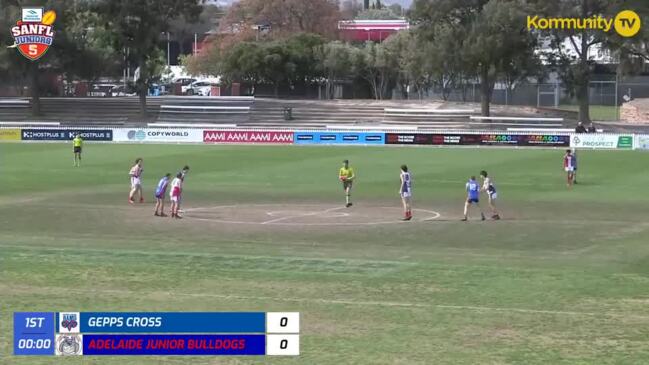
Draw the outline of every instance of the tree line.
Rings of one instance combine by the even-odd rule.
[[[557,1],[531,0],[415,0],[407,16],[413,28],[393,35],[383,42],[344,43],[331,36],[331,25],[309,30],[292,23],[293,16],[274,18],[263,12],[263,0],[241,0],[236,18],[230,18],[230,24],[245,24],[245,28],[263,21],[271,28],[270,32],[262,37],[239,33],[215,39],[202,55],[185,58],[184,63],[193,74],[220,74],[226,82],[236,80],[255,85],[262,83],[275,86],[314,83],[324,85],[327,97],[333,97],[335,83],[343,80],[364,81],[375,99],[390,97],[392,89],[422,93],[434,86],[445,99],[453,89],[466,90],[469,83],[480,84],[481,113],[488,116],[495,83],[502,83],[511,93],[517,86],[529,80],[544,81],[551,72],[557,74],[568,91],[579,103],[579,120],[589,121],[589,85],[597,65],[594,50],[608,51],[619,65],[617,73],[638,71],[649,54],[649,2],[642,0],[561,0]],[[600,15],[611,18],[623,9],[632,9],[642,16],[645,24],[640,33],[632,38],[619,37],[614,31],[606,33],[600,30],[531,30],[527,28],[527,16],[588,18]],[[279,14],[290,14],[290,7],[277,0],[272,6]],[[378,11],[373,9],[355,17],[371,20]],[[314,0],[314,7],[320,9],[328,0]],[[378,10],[389,13],[389,8]],[[311,14],[314,21],[320,18]],[[276,24],[281,29],[273,31]],[[336,18],[328,14],[327,19]]]
[[[219,75],[224,83],[243,82],[252,85],[270,84],[277,94],[281,86],[324,85],[326,96],[333,97],[336,83],[348,81],[365,84],[375,99],[389,98],[393,89],[421,94],[433,86],[442,91],[445,99],[453,89],[465,90],[469,83],[479,83],[483,115],[489,115],[491,98],[496,83],[502,83],[510,90],[529,79],[544,80],[550,72],[555,72],[580,105],[579,120],[588,121],[588,88],[597,64],[592,52],[596,49],[609,51],[617,61],[619,73],[637,72],[649,58],[649,1],[639,0],[416,0],[407,12],[394,7],[362,11],[346,0],[341,8],[336,0],[239,0],[226,11],[208,45],[199,55],[183,57],[182,62],[192,74]],[[141,111],[145,115],[147,88],[159,75],[165,62],[160,36],[173,30],[174,36],[191,34],[192,26],[203,24],[205,30],[213,27],[214,12],[207,14],[201,0],[77,0],[72,4],[62,0],[50,0],[45,7],[57,11],[55,44],[44,58],[32,63],[22,58],[14,49],[0,48],[0,76],[5,80],[25,80],[29,82],[34,113],[38,114],[42,75],[47,72],[62,75],[67,78],[91,80],[100,76],[120,75],[125,63],[141,69],[135,84],[141,103]],[[598,30],[528,30],[525,23],[528,15],[588,18],[599,15],[611,17],[622,9],[634,9],[642,18],[644,25],[636,36],[628,38]],[[345,18],[373,19],[377,17],[396,18],[405,14],[412,29],[394,34],[382,43],[367,42],[351,43],[338,40],[337,21]],[[0,0],[0,42],[9,45],[13,42],[8,30],[19,19],[21,7],[33,4],[28,0]]]

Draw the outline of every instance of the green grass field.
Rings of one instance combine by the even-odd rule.
[[[292,364],[648,364],[649,358],[649,226],[647,200],[649,154],[637,152],[581,151],[579,183],[571,192],[565,185],[561,164],[562,150],[389,148],[136,145],[87,144],[82,168],[73,168],[70,144],[0,144],[0,364],[247,364],[251,363]],[[17,311],[59,311],[299,311],[301,315],[301,356],[276,358],[146,358],[17,358],[12,355],[12,312]],[[343,158],[349,158],[358,175],[354,193],[355,207],[336,211],[349,213],[349,221],[386,224],[339,225],[340,217],[313,214],[297,224],[256,224],[258,211],[315,209],[303,206],[338,207],[345,202],[335,175]],[[460,222],[466,178],[487,169],[498,185],[503,221]],[[152,188],[162,173],[178,171],[185,163],[192,167],[184,187],[187,219],[176,221],[152,216]],[[437,220],[399,223],[398,168],[403,163],[410,165],[414,178],[414,207],[442,214]],[[128,171],[134,157],[143,156],[146,205],[127,205]],[[215,209],[201,219],[191,218],[195,208]],[[251,220],[251,224],[223,224],[232,217]]]

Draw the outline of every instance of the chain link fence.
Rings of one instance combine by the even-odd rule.
[[[621,111],[624,105],[637,99],[649,99],[649,77],[635,77],[624,81],[614,80],[591,81],[589,88],[590,114],[592,120],[599,121],[617,121],[625,118]],[[525,106],[541,108],[550,108],[578,112],[579,104],[575,96],[570,94],[564,85],[557,83],[522,83],[509,88],[503,83],[497,83],[494,88],[491,104],[498,105]],[[446,100],[456,102],[480,103],[481,99],[479,83],[469,83],[444,90],[439,87],[434,87],[422,93],[424,99]],[[409,99],[415,99],[419,98],[419,93],[409,93]]]

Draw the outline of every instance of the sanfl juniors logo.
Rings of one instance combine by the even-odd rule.
[[[16,26],[12,27],[11,31],[14,38],[14,44],[8,48],[17,48],[23,56],[33,61],[37,60],[42,57],[53,43],[54,33],[52,25],[56,19],[56,13],[51,10],[44,13],[42,8],[22,8],[22,19],[16,22]]]

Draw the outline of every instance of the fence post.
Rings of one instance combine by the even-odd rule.
[[[615,88],[615,103],[616,117],[616,121],[620,121],[620,108],[618,99],[619,77],[618,73],[616,71]]]

